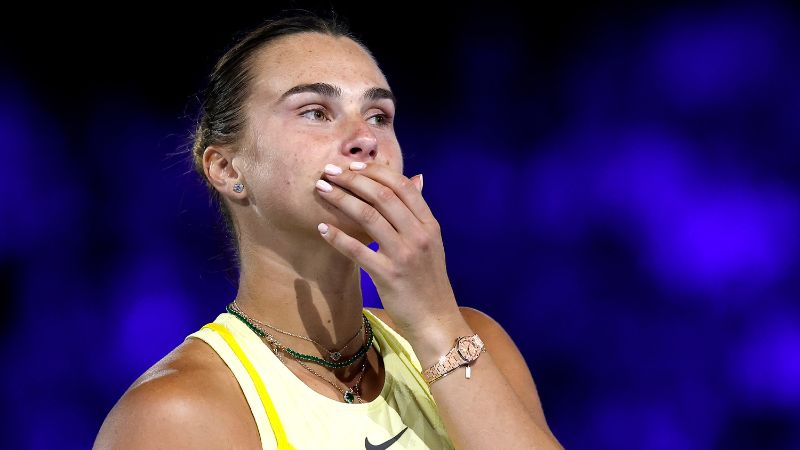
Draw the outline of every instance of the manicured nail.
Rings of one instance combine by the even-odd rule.
[[[365,163],[361,162],[352,162],[350,165],[350,169],[353,170],[361,170],[365,168],[366,168],[367,165]]]
[[[324,192],[331,192],[333,189],[331,185],[327,182],[323,180],[317,180],[316,184],[316,188]]]
[[[423,175],[421,174],[419,174],[419,190],[421,193],[424,184]]]
[[[327,164],[324,169],[324,173],[331,175],[338,175],[342,173],[342,169],[339,167],[335,165],[331,164]]]
[[[329,227],[324,223],[320,223],[319,225],[318,223],[318,228],[319,232],[323,235],[325,235],[328,233]]]

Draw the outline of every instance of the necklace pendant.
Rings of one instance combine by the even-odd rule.
[[[344,393],[343,398],[346,403],[351,404],[352,404],[355,398],[355,396],[352,390],[353,389],[347,389]]]
[[[329,352],[329,355],[332,361],[338,361],[341,357],[342,356],[340,352],[336,351],[334,352]]]

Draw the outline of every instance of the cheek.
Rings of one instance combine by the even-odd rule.
[[[402,174],[404,173],[404,160],[401,148],[396,138],[393,135],[392,137],[388,137],[384,140],[379,141],[379,148],[383,149],[382,155],[377,160]]]
[[[264,160],[258,171],[263,180],[264,187],[272,196],[276,193],[282,193],[288,196],[295,196],[298,191],[307,190],[312,190],[316,181],[321,173],[324,163],[309,160],[306,155],[287,149],[286,151],[273,153],[271,157]]]
[[[306,190],[313,193],[314,184],[321,173],[325,163],[313,159],[315,155],[320,155],[324,153],[314,149],[323,148],[324,136],[291,127],[291,124],[284,121],[262,121],[256,135],[253,175],[259,178],[260,191],[266,196],[275,199],[275,195],[284,195],[286,201],[293,202],[295,198],[302,196],[301,191]]]
[[[289,160],[282,158],[274,158],[264,164],[260,171],[267,189],[272,193],[285,191],[289,188],[296,184],[296,166],[289,156]]]

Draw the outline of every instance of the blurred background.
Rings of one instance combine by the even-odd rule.
[[[494,317],[517,342],[533,373],[550,427],[568,449],[800,449],[800,31],[800,7],[787,2],[680,2],[511,5],[481,2],[442,4],[333,3],[377,57],[400,103],[395,127],[406,157],[406,175],[425,173],[425,197],[442,225],[449,272],[460,305],[476,307]],[[5,305],[0,342],[2,360],[0,448],[89,448],[105,416],[129,385],[188,335],[216,317],[235,294],[235,279],[216,211],[184,155],[201,91],[214,63],[238,35],[284,7],[329,10],[329,3],[273,2],[271,6],[190,7],[169,12],[164,7],[133,4],[120,12],[106,5],[93,10],[31,11],[7,17],[0,32],[0,147],[5,168],[0,179],[0,295]],[[367,275],[363,291],[368,307],[381,304]]]

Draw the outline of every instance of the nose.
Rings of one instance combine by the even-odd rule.
[[[378,153],[377,142],[377,138],[367,123],[363,122],[363,118],[359,118],[349,123],[341,149],[342,154],[348,158],[359,161],[374,161]]]

